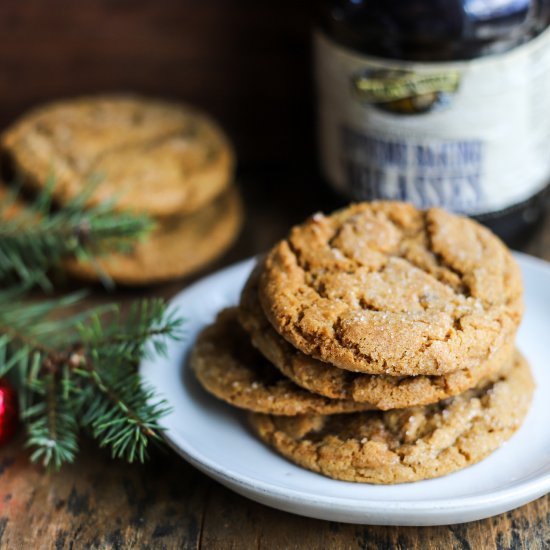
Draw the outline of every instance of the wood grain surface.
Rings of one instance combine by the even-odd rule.
[[[129,465],[110,459],[106,451],[96,449],[92,442],[86,440],[76,463],[57,473],[46,472],[28,462],[28,454],[18,440],[0,450],[0,549],[78,549],[82,548],[219,549],[370,549],[375,550],[412,549],[425,550],[454,549],[541,550],[550,548],[550,497],[546,496],[517,510],[489,519],[461,525],[427,528],[407,528],[358,526],[308,519],[271,509],[239,496],[201,474],[170,450],[154,450],[151,461],[144,465]],[[340,205],[340,201],[308,174],[267,169],[263,171],[241,174],[241,185],[245,195],[248,214],[245,229],[235,248],[210,270],[264,250],[285,233],[289,226],[316,210],[328,211]],[[550,260],[550,218],[522,248]],[[148,294],[171,296],[188,283],[190,279],[144,291]],[[135,291],[119,290],[115,296],[109,296],[97,288],[91,300],[97,302],[115,298],[124,301],[135,297]],[[281,189],[280,182],[287,179],[289,184]]]

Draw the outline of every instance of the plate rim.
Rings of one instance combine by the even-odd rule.
[[[473,513],[477,510],[485,510],[502,502],[503,508],[475,518],[487,517],[509,510],[538,498],[550,492],[550,471],[531,474],[525,481],[518,481],[504,488],[473,496],[459,496],[451,498],[426,498],[422,500],[403,501],[397,500],[384,500],[360,497],[356,498],[315,494],[280,486],[246,474],[233,472],[217,461],[206,456],[191,443],[180,438],[176,441],[170,434],[170,428],[162,430],[162,436],[171,448],[197,469],[235,491],[254,500],[254,494],[259,493],[278,500],[279,506],[271,506],[312,517],[318,517],[304,510],[299,512],[289,508],[282,508],[282,503],[305,505],[319,510],[329,505],[337,512],[351,512],[374,516],[383,514],[390,515],[402,514],[401,520],[408,515],[429,511],[431,518],[442,519],[454,513]],[[169,305],[173,307],[189,293],[213,279],[222,278],[232,271],[252,268],[258,256],[253,256],[227,266],[200,279],[180,291],[170,299]],[[550,263],[540,258],[521,252],[513,251],[514,255],[520,264],[524,263],[550,277]],[[143,359],[139,365],[139,371],[147,383],[153,383],[146,377],[146,369],[155,359]],[[445,523],[405,523],[402,520],[401,525],[441,525]],[[187,350],[192,344],[192,339],[183,344]],[[452,524],[471,519],[458,520],[454,519]]]

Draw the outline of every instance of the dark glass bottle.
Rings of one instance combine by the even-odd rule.
[[[473,216],[484,222],[509,242],[518,237],[542,217],[550,173],[550,0],[339,0],[323,3],[315,47],[319,114],[320,156],[324,175],[333,186],[354,200],[383,198],[409,200],[423,207],[437,205]]]

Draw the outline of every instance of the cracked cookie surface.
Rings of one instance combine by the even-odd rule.
[[[530,406],[534,385],[528,364],[518,351],[510,368],[501,372],[494,382],[482,385],[461,395],[430,406],[381,412],[370,412],[331,416],[308,415],[286,418],[257,414],[250,415],[252,426],[262,439],[290,460],[303,467],[336,479],[358,482],[384,484],[409,482],[442,476],[476,463],[496,450],[519,428]]]
[[[51,175],[55,176],[54,198],[62,204],[80,195],[92,179],[96,179],[100,182],[89,199],[89,204],[97,204],[109,199],[116,201],[116,207],[122,210],[143,211],[155,216],[166,216],[194,212],[212,200],[231,183],[234,167],[234,156],[229,142],[219,127],[204,114],[190,107],[136,96],[120,96],[115,95],[77,98],[45,105],[25,115],[4,132],[1,139],[3,150],[24,184],[40,189],[46,186]]]
[[[94,264],[73,259],[63,261],[63,267],[68,274],[76,278],[91,281],[99,280],[98,267],[117,283],[132,286],[151,284],[182,277],[202,267],[224,252],[234,241],[241,227],[243,218],[241,201],[238,191],[234,188],[230,188],[212,202],[199,211],[189,215],[165,219],[143,240],[136,243],[129,253],[114,253],[94,259]]]
[[[302,352],[343,369],[374,374],[405,375],[439,375],[477,366],[514,336],[523,311],[522,286],[519,267],[504,244],[488,230],[474,221],[436,209],[420,211],[408,204],[395,202],[357,203],[326,217],[320,213],[292,229],[288,237],[276,245],[266,257],[260,278],[259,295],[263,311],[277,332]]]
[[[354,401],[369,403],[375,408],[384,410],[430,404],[464,392],[501,370],[506,361],[510,361],[513,356],[514,344],[513,339],[507,342],[493,353],[490,357],[475,368],[458,370],[444,375],[394,376],[359,373],[341,369],[306,355],[294,347],[275,331],[263,313],[258,299],[258,283],[260,272],[259,266],[251,275],[242,293],[239,309],[239,319],[243,327],[249,334],[252,342],[257,349],[286,376],[300,386],[308,390],[333,399],[350,399]]]
[[[230,308],[221,312],[215,322],[209,326],[199,335],[190,356],[190,365],[202,386],[209,392],[218,398],[234,406],[249,410],[277,415],[293,415],[310,413],[323,414],[334,414],[369,409],[369,405],[340,400],[333,400],[308,392],[281,375],[279,371],[265,360],[251,345],[247,333],[239,326],[236,308]]]

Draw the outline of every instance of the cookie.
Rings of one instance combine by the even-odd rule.
[[[242,223],[242,202],[236,189],[231,188],[213,202],[194,214],[167,219],[160,222],[154,232],[136,244],[129,254],[116,253],[95,259],[97,266],[119,284],[132,286],[151,284],[181,277],[201,268],[220,255],[232,244],[238,233]],[[64,262],[63,266],[67,273],[76,278],[92,281],[99,279],[98,269],[94,264],[70,259]]]
[[[499,448],[520,426],[529,408],[534,388],[529,366],[518,352],[509,366],[494,382],[480,386],[461,395],[430,406],[379,412],[368,412],[334,416],[308,415],[286,418],[257,414],[251,416],[252,426],[262,439],[291,461],[305,468],[339,480],[381,484],[403,483],[442,476],[476,463]]]
[[[62,204],[80,195],[94,178],[100,182],[90,198],[89,205],[95,205],[107,199],[115,199],[117,208],[122,210],[143,211],[157,217],[179,215],[196,211],[211,201],[232,182],[234,167],[234,156],[229,142],[219,127],[203,113],[187,106],[135,96],[114,95],[72,99],[45,105],[26,114],[3,133],[1,143],[3,151],[24,183],[39,190],[43,188],[51,175],[55,176],[54,198]]]
[[[373,375],[348,371],[320,361],[297,350],[275,331],[263,313],[258,298],[258,283],[260,272],[257,268],[249,279],[242,293],[239,311],[239,320],[249,335],[254,346],[287,377],[300,386],[308,390],[333,399],[344,399],[369,403],[375,408],[383,410],[430,404],[464,392],[500,370],[506,361],[510,360],[514,347],[513,339],[507,342],[493,353],[490,358],[474,368],[458,370],[448,374],[436,376],[421,375],[417,376],[403,376]]]
[[[522,315],[522,286],[519,268],[505,245],[487,229],[473,221],[435,208],[423,212],[406,203],[389,202],[355,204],[328,216],[318,214],[291,230],[289,237],[276,245],[267,256],[260,279],[259,294],[263,310],[271,324],[286,340],[306,354],[344,369],[372,374],[407,375],[440,375],[463,369],[475,368],[506,342],[513,338]]]
[[[198,338],[191,353],[190,364],[202,386],[209,392],[218,398],[236,407],[275,415],[320,414],[331,414],[362,410],[369,407],[349,401],[331,400],[303,390],[284,377],[251,346],[247,335],[238,323],[236,308],[231,308],[221,312],[215,322],[204,330]]]

